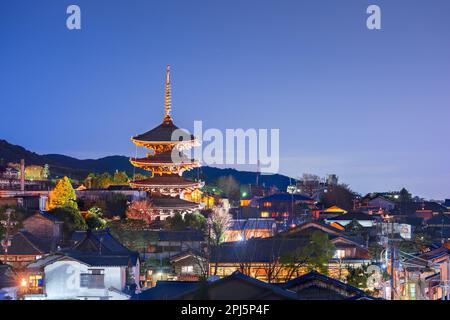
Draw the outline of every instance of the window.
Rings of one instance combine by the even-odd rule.
[[[194,270],[192,265],[188,265],[190,266],[182,266],[181,269],[181,273],[184,274],[193,274]]]
[[[105,287],[104,284],[104,270],[102,269],[90,269],[89,268],[88,273],[80,274],[80,287],[92,289],[101,289]]]
[[[345,250],[339,249],[335,251],[334,258],[343,259],[345,256]]]
[[[269,212],[265,211],[262,211],[261,213],[261,217],[264,218],[268,218],[270,216]]]

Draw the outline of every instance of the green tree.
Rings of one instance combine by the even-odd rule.
[[[223,196],[224,196],[229,199],[231,203],[235,204],[239,203],[240,197],[240,188],[239,184],[236,179],[232,176],[225,176],[218,178],[217,183],[218,189],[222,190]]]
[[[335,250],[335,246],[329,239],[326,233],[319,231],[314,231],[310,236],[307,242],[292,252],[281,257],[280,256],[280,261],[285,267],[287,271],[286,280],[291,279],[293,275],[298,275],[301,268],[305,268],[310,271],[317,270],[323,274],[327,274],[329,261],[333,258]]]
[[[194,212],[185,214],[184,218],[185,226],[188,228],[199,230],[205,230],[207,222],[206,218],[200,213],[200,212],[196,211]]]
[[[166,228],[167,229],[177,231],[184,230],[186,227],[185,223],[181,214],[180,213],[176,213],[176,214],[170,217],[166,218],[164,225]]]
[[[121,171],[117,171],[114,173],[113,180],[113,184],[118,185],[127,185],[129,181],[129,179],[126,173],[127,172]]]
[[[51,210],[56,208],[69,207],[76,209],[78,209],[76,199],[76,195],[71,183],[68,177],[64,177],[58,181],[55,188],[50,192],[49,199],[48,208]]]
[[[126,212],[128,205],[128,200],[126,196],[122,194],[118,193],[114,193],[106,198],[105,201],[106,208],[105,212],[105,216],[111,218],[116,217],[125,218],[126,216]]]
[[[94,230],[104,229],[106,225],[106,220],[102,219],[103,214],[100,208],[98,207],[93,207],[88,210],[88,211],[85,217],[86,224],[89,229]]]
[[[365,232],[364,227],[355,219],[353,219],[350,223],[345,226],[345,231],[351,235],[358,236],[360,236],[364,234]]]
[[[368,277],[369,279],[370,274],[366,272],[367,266],[363,266],[355,268],[350,266],[347,267],[348,273],[346,279],[347,283],[351,285],[360,289],[365,290],[367,289]]]
[[[68,206],[66,207],[57,207],[49,211],[53,215],[61,221],[63,222],[63,230],[66,237],[69,237],[74,231],[81,230],[86,230],[86,224],[85,220],[77,208],[72,207]]]

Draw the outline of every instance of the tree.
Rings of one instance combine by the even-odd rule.
[[[205,230],[207,221],[205,217],[200,213],[200,212],[196,211],[194,212],[185,214],[184,219],[186,227],[189,228],[199,230]]]
[[[226,197],[234,204],[238,203],[240,199],[240,188],[239,184],[236,179],[232,176],[223,176],[225,177],[221,177],[217,180],[217,184],[218,188],[222,190],[224,196]]]
[[[300,268],[306,268],[308,271],[317,270],[325,275],[328,270],[328,262],[333,258],[335,250],[334,244],[329,239],[326,233],[319,231],[314,231],[310,236],[306,244],[302,245],[292,252],[280,258],[281,263],[285,266],[288,271],[285,279],[288,280],[294,275],[298,275]]]
[[[129,206],[126,212],[126,214],[127,218],[132,219],[142,220],[148,224],[150,224],[155,221],[156,213],[151,200],[147,198],[146,199],[138,200],[132,202]]]
[[[226,230],[230,227],[231,223],[232,217],[226,209],[222,208],[214,208],[208,218],[207,221],[208,234],[213,245],[219,245],[224,239],[224,235]]]
[[[355,198],[355,194],[348,186],[344,184],[339,184],[341,185],[336,185],[329,188],[327,192],[323,193],[321,197],[321,201],[325,207],[330,207],[334,205],[339,207],[348,211],[353,209],[353,202]]]
[[[106,225],[106,220],[102,219],[103,214],[100,208],[96,207],[91,207],[88,211],[85,217],[85,220],[88,228],[94,230],[104,229]]]
[[[363,266],[355,268],[350,266],[347,267],[348,273],[346,279],[347,283],[351,285],[360,289],[365,290],[367,289],[368,279],[370,275],[370,274],[366,272],[367,266]]]
[[[105,200],[105,204],[106,208],[105,215],[106,216],[110,218],[115,217],[117,216],[121,218],[125,218],[128,205],[128,200],[126,196],[122,194],[118,193],[114,193],[106,198]]]
[[[67,206],[65,207],[57,207],[49,211],[53,215],[61,221],[63,222],[63,230],[66,236],[70,236],[74,231],[81,230],[86,230],[86,224],[85,220],[82,216],[77,208]]]
[[[356,236],[360,236],[364,233],[365,233],[364,227],[355,219],[353,219],[350,223],[345,226],[345,231],[351,235]]]
[[[180,231],[185,229],[186,227],[185,223],[181,214],[177,212],[176,214],[170,217],[167,217],[165,221],[164,222],[165,227],[170,230],[176,231]]]
[[[124,185],[128,184],[129,180],[128,176],[127,176],[126,172],[122,171],[117,171],[114,173],[113,180],[113,184],[118,185]]]
[[[69,178],[65,176],[65,177],[61,179],[57,182],[56,186],[50,193],[48,206],[50,210],[57,208],[68,207],[75,208],[73,209],[78,209],[76,201],[76,195]]]

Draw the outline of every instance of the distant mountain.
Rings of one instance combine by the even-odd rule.
[[[90,159],[82,160],[67,156],[58,154],[39,155],[20,146],[11,144],[4,140],[0,140],[0,164],[6,164],[10,162],[18,163],[21,159],[25,159],[26,165],[49,165],[52,176],[60,177],[65,175],[78,180],[84,179],[90,173],[100,173],[107,172],[112,173],[117,170],[121,171],[125,171],[131,175],[134,171],[139,172],[143,170],[135,169],[130,163],[128,157],[124,156],[110,156],[98,159]],[[232,176],[241,184],[246,184],[255,183],[256,179],[256,172],[240,171],[233,169],[224,169],[205,166],[185,173],[186,177],[196,178],[198,175],[207,183],[214,183],[219,177],[226,176]],[[264,184],[268,187],[275,186],[281,190],[285,190],[289,183],[289,177],[282,175],[277,174],[273,175],[261,175],[259,179],[260,184]]]

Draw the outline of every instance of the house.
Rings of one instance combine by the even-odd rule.
[[[450,209],[450,199],[445,199],[444,204],[443,202],[443,206],[447,208],[449,211]]]
[[[176,297],[188,292],[191,292],[197,288],[198,288],[199,282],[197,281],[158,281],[156,286],[152,287],[132,296],[129,300],[172,300]]]
[[[205,256],[201,253],[193,250],[189,250],[170,257],[170,263],[173,268],[173,272],[177,277],[178,280],[187,281],[196,281],[203,277],[207,275],[208,265]]]
[[[225,231],[224,236],[224,241],[227,242],[247,240],[253,238],[264,238],[274,236],[276,232],[276,225],[275,220],[270,218],[264,219],[235,219],[231,221],[231,226]]]
[[[285,283],[280,286],[281,288],[295,292],[298,300],[349,300],[374,299],[367,295],[364,291],[335,279],[314,271],[300,276]]]
[[[17,276],[13,271],[11,266],[4,264],[0,263],[0,300],[16,300],[19,289],[19,280]]]
[[[372,215],[370,215],[360,212],[348,212],[350,213],[340,215],[332,218],[328,218],[324,220],[327,223],[337,223],[345,227],[345,226],[349,224],[353,221],[357,221],[360,225],[366,228],[370,228],[375,226],[377,222],[381,220],[381,217]]]
[[[378,195],[374,197],[370,199],[369,199],[367,203],[369,207],[377,208],[381,208],[385,211],[389,211],[388,212],[394,209],[396,205],[396,202],[393,201],[386,198],[386,197],[379,195]]]
[[[338,277],[345,277],[348,266],[359,267],[371,262],[371,256],[367,249],[361,244],[362,240],[350,237],[341,231],[317,222],[309,222],[271,238],[254,238],[247,241],[222,243],[219,247],[212,247],[209,265],[209,273],[222,277],[227,276],[237,270],[260,280],[270,282],[282,282],[307,272],[307,268],[301,266],[295,255],[299,248],[309,245],[310,241],[310,234],[315,231],[325,232],[335,247],[334,257],[328,263],[328,271],[330,275]]]
[[[450,280],[450,251],[445,246],[430,250],[427,252],[408,259],[403,262],[403,267],[400,271],[399,287],[397,292],[399,292],[400,298],[414,300],[437,300],[445,298],[446,300],[450,300],[450,292],[447,288]]]
[[[375,299],[359,289],[335,279],[326,276],[313,271],[284,283],[273,284],[264,282],[248,276],[238,271],[236,271],[231,274],[223,278],[216,280],[212,279],[206,282],[172,281],[159,281],[155,287],[144,291],[132,297],[132,300],[194,300],[198,299],[219,300],[371,300]]]
[[[54,216],[49,213],[45,212],[38,211],[33,215],[29,217],[23,221],[23,228],[28,232],[36,237],[54,240],[57,243],[62,240],[63,222],[58,219]]]
[[[31,264],[27,268],[29,279],[40,277],[42,285],[40,289],[40,293],[31,292],[25,295],[25,299],[44,299],[57,300],[61,299],[96,300],[120,300],[129,299],[130,295],[139,291],[140,261],[138,253],[131,251],[118,242],[108,231],[89,231],[85,232],[84,237],[73,246],[46,257]]]
[[[10,265],[15,269],[22,269],[30,263],[43,257],[49,254],[54,246],[54,242],[50,239],[37,237],[24,230],[21,230],[12,236],[9,242],[9,246],[7,248],[7,252],[5,252],[4,247],[0,247],[0,261],[1,261]]]
[[[264,218],[274,218],[279,221],[283,221],[289,218],[293,219],[295,217],[290,216],[294,212],[296,207],[300,206],[304,206],[303,214],[310,208],[314,207],[315,202],[312,198],[299,194],[282,193],[278,193],[267,196],[253,199],[250,204],[250,207],[258,208],[260,213],[259,217]]]
[[[192,300],[196,299],[223,300],[295,300],[296,296],[294,292],[289,291],[272,284],[261,281],[246,275],[238,271],[236,271],[231,274],[221,279],[205,283],[203,288],[200,283],[197,287],[172,298],[176,300]]]
[[[194,230],[172,231],[166,230],[162,230],[158,232],[158,240],[149,249],[149,253],[146,253],[146,257],[153,258],[161,260],[162,259],[171,257],[179,254],[186,251],[192,250],[201,252],[206,243],[205,241],[205,237],[202,232]]]

